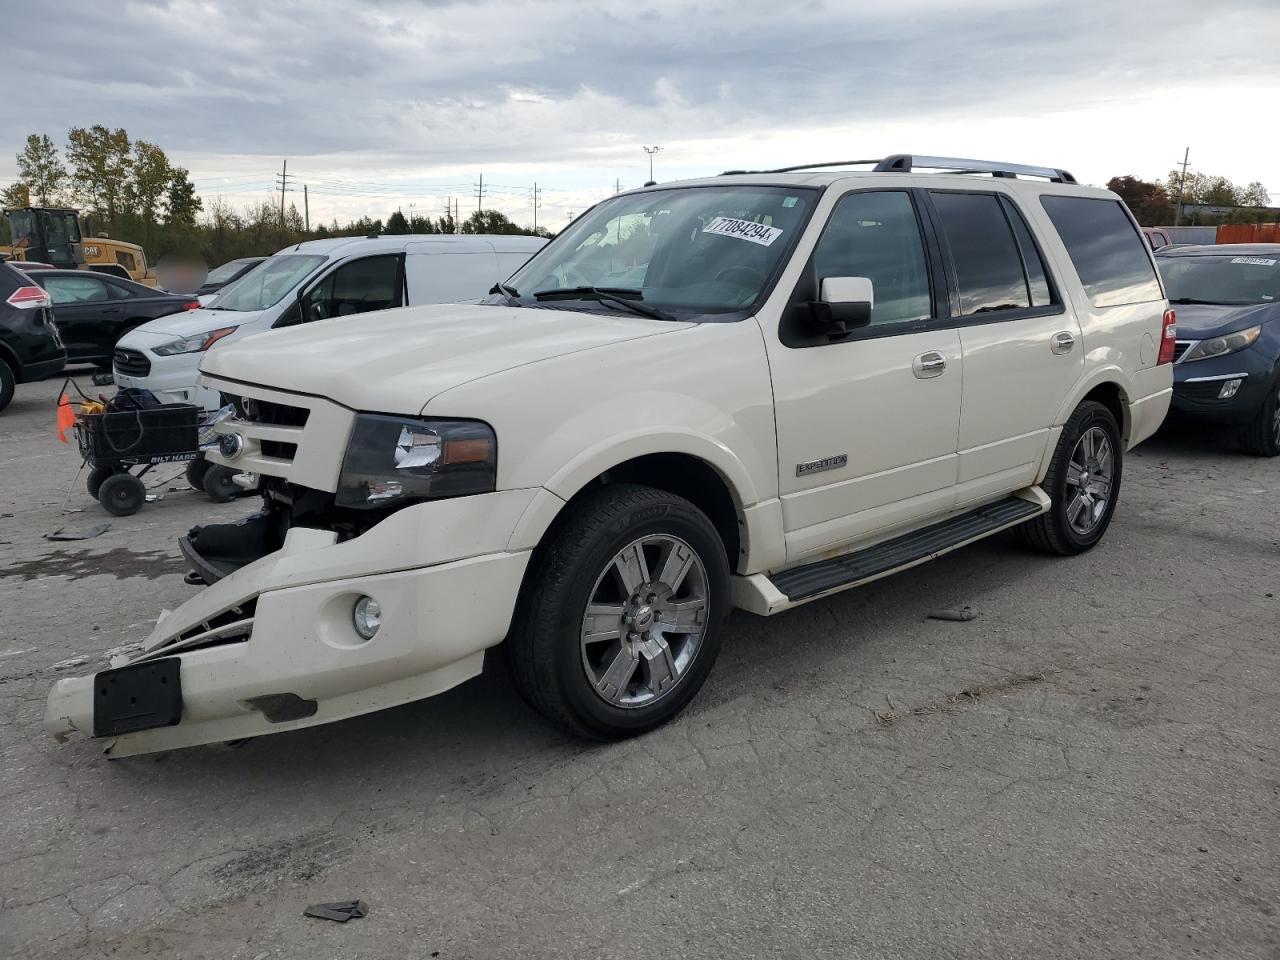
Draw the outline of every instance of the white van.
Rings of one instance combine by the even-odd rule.
[[[214,411],[218,407],[218,394],[197,385],[200,363],[209,348],[268,330],[312,321],[412,305],[475,301],[486,295],[495,282],[507,278],[547,242],[539,237],[496,235],[400,235],[316,240],[293,245],[275,254],[227,287],[201,309],[170,316],[137,327],[118,342],[112,359],[116,385],[150,390],[162,402],[192,402]]]

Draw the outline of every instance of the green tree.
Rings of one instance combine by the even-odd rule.
[[[1242,206],[1267,207],[1271,202],[1269,193],[1261,182],[1255,181],[1247,185],[1238,195],[1238,201]]]
[[[111,130],[101,124],[88,128],[72,128],[68,133],[67,160],[71,169],[70,177],[72,189],[79,202],[94,212],[118,233],[126,206],[125,191],[129,180],[131,164],[131,143],[128,135],[124,129]]]
[[[29,134],[24,147],[15,157],[20,180],[28,189],[29,196],[37,206],[57,206],[66,201],[64,196],[68,182],[68,174],[52,138],[43,134]]]
[[[12,184],[0,192],[0,206],[7,208],[31,206],[30,187],[24,182],[19,181]]]
[[[499,211],[491,210],[479,210],[467,218],[462,225],[461,232],[465,234],[520,234],[524,232],[520,227]]]
[[[403,235],[411,233],[409,223],[401,211],[397,209],[388,218],[386,223],[385,232],[392,235]]]
[[[1118,194],[1130,209],[1140,224],[1144,226],[1155,226],[1172,222],[1173,208],[1166,190],[1160,182],[1148,182],[1129,175],[1111,178],[1107,184],[1107,188]]]
[[[191,227],[195,225],[197,215],[203,207],[201,198],[196,195],[194,185],[189,178],[188,171],[184,168],[171,168],[165,203],[165,224]]]

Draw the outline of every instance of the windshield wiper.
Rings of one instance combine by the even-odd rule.
[[[627,288],[608,288],[589,286],[577,286],[540,291],[533,296],[540,301],[551,299],[593,299],[627,308],[637,313],[656,319],[675,322],[678,318],[660,309],[639,303],[627,297],[643,298],[643,291]]]
[[[517,290],[501,281],[497,281],[489,291],[490,295],[497,293],[503,294],[508,304],[512,306],[521,306],[518,299],[520,295]]]
[[[1206,300],[1187,297],[1170,299],[1171,303],[1183,305],[1238,305],[1230,302]]]

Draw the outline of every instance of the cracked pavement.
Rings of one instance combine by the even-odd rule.
[[[85,494],[75,451],[53,439],[55,381],[22,386],[0,425],[0,955],[26,958],[689,957],[1280,957],[1280,656],[1275,625],[1280,608],[1280,463],[1250,459],[1191,431],[1166,432],[1128,456],[1116,520],[1099,549],[1072,561],[1041,557],[1004,535],[877,583],[768,620],[735,613],[718,665],[695,703],[671,725],[631,742],[602,746],[568,740],[528,711],[499,671],[431,700],[336,724],[251,741],[108,762],[86,741],[57,745],[39,728],[47,688],[57,676],[101,666],[103,652],[141,639],[160,610],[190,597],[174,540],[194,522],[243,515],[251,504],[213,505],[177,480],[133,518],[110,518]],[[341,925],[301,917],[307,903],[358,898],[370,904],[370,916]],[[44,532],[111,519],[111,531],[91,541],[51,544]],[[979,613],[971,623],[926,620],[929,611],[966,604]]]

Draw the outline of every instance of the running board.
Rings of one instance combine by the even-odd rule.
[[[748,577],[735,577],[734,604],[755,613],[771,614],[823,595],[852,587],[926,561],[1005,529],[1022,523],[1047,511],[1050,500],[1039,488],[1028,488],[1020,493],[856,552],[819,561],[769,575],[759,574]]]

